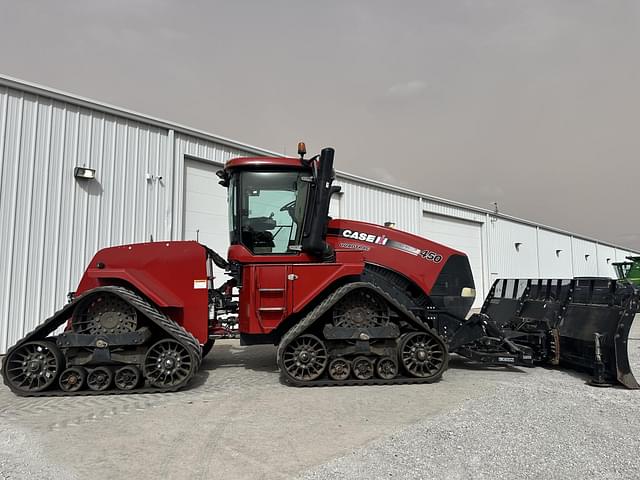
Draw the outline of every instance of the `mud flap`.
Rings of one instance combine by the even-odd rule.
[[[576,278],[563,280],[549,279],[522,279],[496,280],[482,308],[482,312],[515,343],[530,346],[534,351],[534,360],[538,363],[560,364],[593,374],[592,384],[602,386],[618,382],[631,390],[640,388],[636,375],[640,375],[640,320],[636,317],[640,304],[640,290],[630,284],[606,278]]]

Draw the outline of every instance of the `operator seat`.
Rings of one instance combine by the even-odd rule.
[[[250,227],[247,227],[242,230],[242,243],[254,253],[259,254],[272,253],[272,250],[275,245],[272,232],[266,231],[258,231],[254,230]]]

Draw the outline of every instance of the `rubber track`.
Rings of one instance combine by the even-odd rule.
[[[405,307],[394,299],[386,292],[372,283],[366,282],[353,282],[338,288],[328,296],[283,336],[277,350],[277,359],[281,372],[281,376],[285,382],[293,386],[300,387],[329,386],[374,385],[415,384],[433,383],[441,378],[448,365],[448,354],[446,342],[442,341],[446,351],[445,365],[440,375],[426,379],[414,377],[395,377],[394,379],[386,380],[375,377],[367,380],[353,379],[348,379],[341,381],[329,379],[322,379],[311,381],[297,381],[288,377],[284,372],[284,366],[281,361],[284,348],[294,339],[304,332],[339,300],[354,289],[365,288],[375,291],[401,313],[419,330],[428,332],[439,338],[437,332],[430,328]]]
[[[199,368],[202,360],[201,348],[197,339],[182,327],[176,323],[146,300],[134,292],[123,287],[113,286],[106,286],[90,290],[77,297],[35,328],[8,350],[5,360],[9,357],[13,350],[30,341],[46,339],[48,335],[68,320],[70,313],[82,299],[98,292],[106,292],[114,294],[127,302],[135,308],[150,321],[165,332],[167,336],[172,338],[188,349],[195,363],[195,367],[186,381],[177,387],[169,387],[163,388],[149,387],[126,391],[120,390],[114,388],[103,391],[81,390],[77,392],[65,392],[61,390],[47,390],[40,392],[25,392],[15,389],[9,384],[3,371],[3,381],[16,395],[27,397],[58,396],[80,396],[174,392],[184,388],[191,380]]]

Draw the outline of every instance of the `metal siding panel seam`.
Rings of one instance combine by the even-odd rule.
[[[5,143],[8,119],[8,104],[9,100],[8,93],[8,89],[4,88],[4,92],[0,92],[0,205],[3,197],[2,179],[4,178],[5,156]],[[1,352],[5,351],[6,347],[4,338],[8,329],[8,319],[6,316],[0,320],[0,351]],[[0,301],[0,311],[5,312],[5,300],[4,295]],[[0,239],[4,240],[4,236],[8,234],[3,228],[0,232]],[[4,266],[3,258],[0,254],[0,267]],[[0,212],[0,220],[2,217],[2,212]],[[1,244],[6,245],[4,241]]]
[[[24,205],[26,216],[22,217],[25,231],[24,238],[20,243],[23,252],[21,268],[23,277],[21,288],[18,294],[21,299],[20,309],[17,313],[21,316],[22,320],[20,323],[21,328],[19,336],[24,335],[26,326],[27,316],[27,295],[26,295],[28,280],[30,276],[30,269],[29,254],[31,246],[31,227],[33,212],[33,189],[35,174],[36,148],[38,117],[38,99],[37,96],[33,104],[32,119],[28,155],[29,159],[28,166],[28,183],[26,186],[26,193]]]
[[[104,192],[105,192],[104,185],[104,168],[105,146],[105,139],[106,125],[107,121],[106,116],[103,115],[100,119],[99,147],[96,168],[99,173],[100,171],[100,187],[102,191],[100,195],[97,196],[97,204],[95,210],[95,220],[94,241],[92,251],[94,252],[103,246],[101,239],[101,222],[103,202]]]
[[[119,203],[122,208],[121,209],[119,215],[119,222],[118,243],[120,244],[124,243],[125,216],[124,211],[126,203],[127,179],[127,175],[122,175]],[[129,128],[128,121],[123,124],[124,136],[122,143],[123,166],[126,167],[128,158]]]
[[[22,123],[24,99],[24,95],[22,93],[19,100],[20,108],[17,121],[16,138],[14,147],[15,151],[14,164],[14,172],[11,209],[10,208],[11,216],[10,222],[11,228],[7,233],[9,237],[9,244],[6,267],[5,284],[6,285],[3,317],[7,323],[10,316],[10,301],[12,290],[13,256],[15,241],[15,229],[17,200],[19,172],[20,147],[22,130]],[[8,341],[10,324],[7,324],[3,330],[2,343],[2,348],[4,352],[8,347]]]
[[[86,186],[87,190],[83,189],[77,189],[82,198],[82,206],[84,215],[82,215],[83,221],[80,236],[81,245],[79,251],[81,253],[80,258],[85,265],[87,262],[87,247],[89,227],[90,196],[87,191],[93,186],[92,184]],[[93,144],[93,116],[90,111],[88,115],[88,125],[84,129],[86,140],[86,145],[83,157],[89,159],[88,166],[87,161],[83,160],[83,165],[95,168],[91,163]]]
[[[73,255],[69,253],[75,251],[74,239],[75,227],[72,219],[69,224],[67,243],[70,249],[67,256],[67,263],[65,271],[65,283],[67,291],[71,289],[71,278],[73,270]],[[74,113],[73,149],[72,157],[74,165],[78,165],[79,135],[80,131],[80,110],[72,112]],[[69,210],[71,220],[76,214],[77,196],[77,189],[75,185],[73,186],[71,198],[71,207]]]
[[[134,154],[134,159],[132,180],[133,186],[132,190],[133,194],[133,199],[131,211],[132,212],[131,225],[131,234],[128,241],[136,241],[136,228],[138,212],[136,210],[138,195],[137,177],[139,172],[139,151],[140,131],[137,124],[134,128],[135,133],[133,150]]]
[[[155,182],[155,179],[150,182],[146,180],[146,174],[150,172],[149,164],[150,146],[150,140],[151,132],[147,130],[145,141],[145,149],[144,168],[145,172],[143,177],[144,179],[144,193],[143,210],[142,233],[144,241],[149,240],[149,233],[147,230],[149,211],[148,198]],[[157,172],[150,173],[155,176]]]
[[[110,145],[110,156],[109,179],[109,196],[107,210],[108,214],[107,233],[105,239],[105,244],[111,246],[113,243],[113,213],[116,194],[116,180],[115,176],[116,168],[115,168],[118,144],[118,126],[117,119],[113,118],[111,122],[112,126],[112,134]]]
[[[49,181],[51,166],[52,129],[53,119],[53,102],[51,102],[48,109],[47,124],[47,138],[44,156],[46,165],[44,183],[44,203],[41,209],[41,213],[40,228],[41,232],[39,250],[40,261],[38,265],[38,272],[36,280],[39,284],[38,292],[44,292],[44,266],[46,257],[45,254],[45,239],[47,238],[46,229],[47,211],[46,206],[49,202]],[[39,295],[35,319],[40,319],[42,315],[42,310],[43,300],[42,295]]]
[[[62,188],[63,182],[63,176],[64,168],[59,168],[58,184],[58,188],[57,192],[58,196],[58,201],[54,225],[57,230],[54,240],[54,253],[59,252],[59,245],[62,229],[62,224],[61,217],[63,198],[63,192]],[[63,117],[61,123],[61,136],[59,156],[61,165],[64,166],[64,161],[66,145],[67,110],[66,106],[63,106]],[[56,257],[52,277],[53,281],[58,284],[59,265],[61,260],[58,254]],[[55,306],[55,300],[52,296],[50,300],[49,310],[53,313]]]

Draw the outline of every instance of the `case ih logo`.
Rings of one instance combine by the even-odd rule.
[[[367,242],[382,245],[386,245],[388,240],[387,236],[378,236],[364,232],[353,231],[348,229],[346,229],[341,232],[341,236],[348,238]]]

